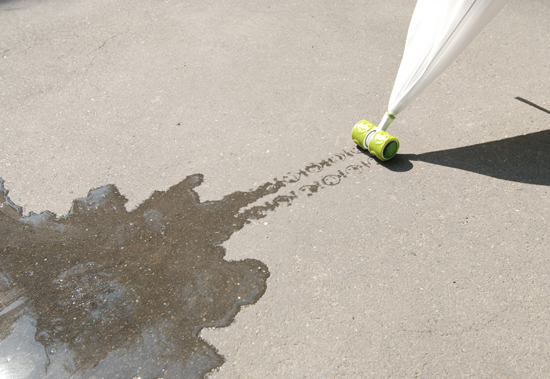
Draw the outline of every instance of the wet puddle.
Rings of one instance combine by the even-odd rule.
[[[0,378],[183,378],[199,378],[223,364],[223,357],[198,335],[203,328],[229,326],[241,306],[255,303],[265,292],[269,270],[262,262],[252,259],[231,262],[224,260],[225,251],[221,244],[246,225],[282,205],[289,205],[299,196],[311,196],[323,189],[337,185],[350,176],[360,174],[371,165],[373,160],[358,151],[345,151],[274,180],[248,192],[235,192],[218,201],[201,201],[194,189],[203,182],[202,175],[192,175],[164,192],[157,192],[131,212],[125,209],[126,199],[113,184],[91,190],[87,197],[74,200],[70,212],[61,218],[49,212],[23,215],[21,209],[9,199],[8,192],[0,178]],[[285,194],[274,196],[285,187]]]

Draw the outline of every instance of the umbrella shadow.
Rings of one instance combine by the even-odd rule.
[[[463,147],[420,154],[403,154],[384,164],[390,171],[403,172],[412,169],[414,160],[468,171],[508,181],[549,186],[550,182],[550,129],[539,132]]]
[[[504,180],[530,184],[545,185],[550,185],[550,160],[548,156],[550,152],[550,130],[543,131],[490,142],[452,149],[432,152],[417,155],[413,154],[407,154],[399,155],[391,161],[385,163],[386,167],[393,171],[401,172],[410,170],[413,166],[412,161],[420,161],[464,170]],[[546,113],[550,114],[549,110],[521,97],[516,97],[515,99]]]

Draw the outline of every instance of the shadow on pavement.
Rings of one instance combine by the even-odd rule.
[[[444,166],[451,167],[505,180],[530,184],[550,185],[550,130],[469,146],[420,154],[403,154],[384,164],[390,171],[403,172],[412,169],[414,160]]]
[[[520,101],[533,107],[546,113],[550,114],[550,110],[549,110],[538,105],[528,100],[521,97],[515,97],[515,99]]]

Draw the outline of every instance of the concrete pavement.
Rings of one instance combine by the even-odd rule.
[[[278,2],[208,1],[63,1],[13,0],[0,2],[0,174],[13,202],[23,208],[23,214],[48,210],[60,216],[68,213],[74,199],[86,197],[90,189],[112,184],[129,200],[125,207],[129,212],[157,191],[166,191],[193,174],[202,174],[205,180],[193,189],[204,203],[220,201],[237,190],[247,193],[267,182],[285,182],[256,203],[273,202],[263,215],[233,229],[222,245],[228,260],[256,259],[268,268],[267,289],[255,304],[242,307],[229,327],[204,329],[200,334],[226,361],[208,378],[395,378],[542,378],[549,372],[549,234],[550,134],[549,96],[550,6],[542,1],[511,1],[456,62],[391,125],[391,133],[401,140],[400,156],[383,165],[356,150],[348,136],[354,123],[364,118],[376,123],[385,110],[399,63],[414,3],[408,1]],[[133,339],[113,350],[98,372],[56,368],[58,377],[76,372],[76,377],[180,377],[187,366],[189,375],[200,375],[187,358],[165,362],[157,349],[158,361],[147,363],[147,351],[160,343],[153,337],[132,355]],[[5,281],[3,321],[19,312],[35,312],[37,294],[22,293],[3,267]],[[56,353],[45,353],[28,330],[12,340],[36,346],[28,360],[41,372],[46,356],[54,362]],[[7,375],[16,358],[8,362],[15,341],[2,352],[1,372]],[[153,324],[145,322],[139,332],[147,342]],[[12,318],[1,334],[9,339]],[[272,199],[283,194],[290,206]],[[150,213],[150,228],[156,228],[155,213]],[[217,365],[198,360],[197,366]],[[515,98],[531,101],[537,108]]]

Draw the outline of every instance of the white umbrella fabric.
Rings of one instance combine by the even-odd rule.
[[[444,71],[473,40],[505,4],[507,0],[418,0],[410,24],[403,56],[389,101],[388,110],[377,127],[364,120],[359,122],[352,131],[352,138],[357,144],[382,160],[387,160],[395,156],[399,147],[399,141],[385,132],[390,124],[400,112],[404,109],[432,82]]]

